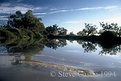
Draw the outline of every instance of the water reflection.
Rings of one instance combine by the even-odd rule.
[[[67,41],[67,40],[66,40],[64,39],[49,39],[45,40],[41,40],[33,41],[28,41],[30,42],[21,40],[15,42],[11,42],[11,41],[6,43],[6,41],[1,43],[0,50],[3,50],[3,48],[5,52],[9,53],[9,55],[15,55],[17,60],[21,55],[24,55],[26,60],[30,60],[33,55],[38,53],[42,51],[44,49],[44,45],[45,46],[49,48],[55,49],[55,50],[59,48],[61,48],[67,45]],[[121,45],[119,44],[115,44],[108,42],[110,43],[105,42],[107,43],[103,42],[97,42],[85,41],[81,40],[77,40],[76,39],[77,43],[80,45],[82,45],[80,46],[84,49],[84,53],[95,52],[96,50],[100,48],[102,50],[97,54],[102,55],[107,55],[105,54],[115,55],[119,52],[121,51]],[[73,40],[68,40],[72,43],[74,43],[72,42],[76,40]],[[3,51],[0,52],[3,53]]]
[[[105,54],[113,55],[117,55],[118,52],[121,52],[121,45],[119,44],[114,44],[110,42],[94,42],[90,41],[76,40],[77,42],[80,46],[81,45],[84,50],[84,53],[93,52],[94,52],[98,49],[100,48],[102,50],[97,54],[102,55],[107,55]],[[50,39],[52,40],[48,40],[45,45],[46,46],[53,49],[57,49],[57,48],[66,46],[67,45],[67,41],[64,39]],[[69,41],[72,43],[74,42],[72,41],[76,41],[74,40],[68,40]]]
[[[67,43],[65,39],[47,39],[46,44],[45,42],[45,46],[50,47],[48,48],[56,49],[60,47],[63,47],[67,45]]]
[[[56,70],[69,72],[78,74],[83,75],[91,75],[95,76],[96,74],[101,72],[102,69],[100,68],[107,68],[107,66],[112,67],[117,66],[115,67],[120,66],[120,62],[119,64],[117,60],[115,63],[115,61],[109,58],[103,58],[100,56],[99,55],[104,55],[108,54],[113,55],[117,55],[118,51],[119,53],[121,49],[120,44],[114,44],[98,42],[86,41],[80,40],[76,40],[77,43],[75,43],[75,40],[56,39],[46,39],[48,40],[43,40],[27,41],[22,40],[16,41],[5,41],[3,42],[2,40],[0,47],[0,55],[4,55],[5,54],[12,59],[6,59],[8,62],[8,60],[10,61],[10,65],[12,65],[14,69],[20,68],[23,72],[22,75],[26,72],[26,73],[31,73],[33,77],[35,69],[37,71],[39,71],[36,73],[40,73],[44,74],[46,69],[50,68]],[[91,55],[87,55],[84,53],[91,53],[89,52],[94,52],[92,56]],[[83,48],[85,50],[82,52],[86,55],[79,55],[83,53],[80,51]],[[96,55],[94,55],[98,49],[101,49],[97,52],[100,54],[95,56]],[[77,47],[72,47],[74,48],[69,47],[70,45],[71,44],[75,44],[71,46],[74,46],[76,45]],[[28,68],[32,68],[32,71],[28,70],[30,71],[27,72]],[[0,77],[2,74],[3,72],[3,75],[5,71],[4,70],[1,74]],[[61,48],[65,48],[60,50],[57,50]],[[93,70],[92,68],[95,66],[95,67]],[[13,72],[17,72],[15,71],[13,70]],[[39,78],[40,76],[43,78],[40,74]],[[3,57],[5,61],[5,59],[3,56],[2,59]],[[24,69],[21,69],[23,67]],[[71,43],[69,43],[70,41]],[[83,47],[81,48],[79,47]],[[54,49],[54,53],[53,51]],[[1,60],[0,62],[2,62]],[[3,71],[3,67],[2,69]],[[25,67],[26,69],[25,71]],[[95,69],[96,67],[96,71]],[[40,71],[41,69],[41,73]],[[5,74],[7,74],[6,72]],[[14,75],[16,75],[15,73]],[[7,81],[9,81],[8,79]],[[0,68],[1,69],[1,66]]]
[[[3,40],[0,47],[1,53],[1,54],[5,54],[5,53],[11,56],[15,56],[14,57],[11,61],[12,64],[14,65],[21,64],[22,59],[23,60],[30,61],[33,55],[40,53],[44,48],[45,46],[49,48],[51,48],[55,50],[59,48],[61,48],[67,45],[67,40],[63,39],[47,39],[46,41],[44,40],[28,41],[21,40],[14,42],[16,41],[12,42],[7,40],[7,42],[5,41],[4,43]],[[101,42],[96,42],[86,41],[80,40],[76,40],[79,45],[84,49],[84,53],[87,53],[94,52],[98,49],[100,48],[101,49],[98,54],[101,55],[108,55],[106,54],[113,55],[117,55],[117,53],[121,51],[121,46],[120,44],[116,44]],[[72,43],[73,43],[74,40],[68,40]]]
[[[84,52],[93,52],[91,51],[95,52],[97,49],[96,47],[97,45],[98,44],[94,43],[87,41],[78,41],[77,40],[78,44],[82,45],[82,48],[84,48]]]
[[[2,41],[0,47],[2,47],[0,50],[3,50],[3,47],[5,51],[0,51],[0,55],[8,55],[12,57],[13,56],[14,56],[11,61],[12,64],[14,65],[21,64],[21,61],[24,60],[31,60],[32,56],[42,51],[44,48],[45,43],[44,40],[32,40],[34,41],[28,40],[30,41],[22,40],[23,39],[19,40],[18,42],[18,40],[11,42],[11,40],[7,40],[3,42]]]
[[[117,45],[117,46],[110,48],[102,48],[102,49],[99,53],[100,55],[104,55],[108,54],[113,55],[117,55],[118,52],[121,52],[121,46],[120,48],[121,45]]]

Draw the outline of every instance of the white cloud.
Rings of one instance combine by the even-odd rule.
[[[74,9],[68,9],[56,10],[50,12],[47,14],[52,14],[59,13],[68,12],[81,11],[94,10],[112,10],[116,9],[114,10],[121,9],[121,7],[115,6],[105,6],[103,7],[87,7]]]
[[[33,10],[45,10],[49,8],[47,7],[37,7],[31,6],[35,9]]]
[[[14,4],[8,3],[4,3],[0,4],[0,13],[3,13],[12,14],[19,10],[23,13],[24,13],[29,10],[35,11],[44,9],[46,8],[39,7],[35,7],[31,5],[21,4],[19,3],[18,5],[17,3],[13,5]],[[44,14],[44,13],[43,12],[43,14]]]
[[[17,3],[13,5],[14,4],[8,3],[3,3],[1,4],[0,5],[0,14],[14,14],[16,11],[22,11],[20,12],[25,13],[29,10],[32,10],[34,15],[38,17],[39,18],[45,17],[42,15],[48,14],[46,13],[41,12],[43,13],[37,12],[40,11],[47,9],[47,7],[36,7],[31,5],[21,4],[22,3],[17,4]],[[8,19],[6,16],[2,16],[0,15],[0,20],[5,21],[3,20],[8,20]]]
[[[49,14],[53,14],[58,13],[62,12],[60,13],[65,12],[69,12],[71,10],[66,10],[62,9],[64,10],[58,10],[47,13]]]
[[[108,7],[104,7],[104,9],[116,9],[120,7],[117,6],[106,6]]]
[[[6,16],[0,16],[0,20],[4,21],[2,20],[8,20],[8,17]]]
[[[37,7],[33,9],[38,10],[42,8],[40,7]]]
[[[89,7],[85,8],[81,8],[72,10],[74,11],[78,11],[89,10],[97,10],[105,8],[103,7],[93,7],[87,8]]]
[[[0,13],[8,13],[6,14],[14,13],[18,10],[19,10],[23,13],[24,13],[28,10],[33,10],[33,7],[30,5],[20,4],[16,4],[13,6],[12,4],[8,3],[4,3],[0,5]]]
[[[42,13],[36,12],[38,13],[34,13],[34,15],[44,15],[48,13]]]
[[[43,18],[45,16],[42,15],[40,15],[35,17],[39,18]]]

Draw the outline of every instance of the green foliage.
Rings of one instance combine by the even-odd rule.
[[[80,36],[86,36],[86,32],[84,28],[83,30],[78,32],[77,35]]]
[[[33,15],[31,10],[28,11],[24,14],[23,15],[20,11],[16,11],[16,14],[12,15],[11,14],[8,21],[8,25],[7,23],[8,27],[15,28],[23,28],[32,30],[37,32],[41,32],[44,31],[44,24],[37,18]]]
[[[96,28],[97,30],[96,25],[89,24],[85,23],[85,29],[83,29],[83,30],[78,32],[77,35],[82,36],[88,36],[93,35],[97,33],[97,32]]]
[[[58,27],[56,24],[55,25],[46,27],[46,28],[45,31],[46,29],[46,34],[49,35],[57,35]]]
[[[83,29],[83,30],[78,32],[77,35],[80,36],[90,36],[96,34],[101,34],[106,31],[112,31],[112,33],[115,33],[119,38],[121,35],[121,29],[120,25],[119,27],[117,23],[113,23],[107,24],[109,23],[100,22],[100,26],[104,29],[100,29],[98,33],[97,30],[97,29],[96,25],[89,24],[85,23],[85,29]]]
[[[115,32],[111,31],[104,31],[100,36],[101,40],[106,42],[110,42],[115,41],[113,39],[118,36],[117,35]]]
[[[6,39],[10,38],[14,39],[13,38],[17,40],[22,39],[22,40],[26,40],[26,41],[30,40],[32,41],[34,39],[39,39],[43,38],[43,33],[45,30],[44,25],[39,19],[34,16],[33,15],[31,10],[28,11],[24,14],[23,15],[20,11],[16,11],[16,13],[12,15],[9,16],[9,21],[8,19],[7,25],[3,26],[1,26],[0,31],[0,37],[4,37]]]
[[[109,31],[116,31],[118,28],[118,24],[117,23],[113,23],[109,24],[108,23],[100,22],[100,26],[104,29],[102,30]]]
[[[67,33],[67,29],[65,29],[62,27],[63,28],[58,28],[58,35],[66,35]]]
[[[97,33],[97,30],[95,29],[97,29],[96,26],[97,25],[93,25],[85,23],[85,31],[87,34],[87,36],[93,35]]]
[[[45,31],[46,29],[45,33],[46,31],[46,35],[66,35],[67,34],[67,30],[62,27],[58,27],[58,25],[56,23],[55,25],[46,27]]]
[[[56,49],[60,47],[63,47],[67,45],[67,43],[65,39],[51,39],[53,40],[49,39],[51,40],[48,39],[45,44],[45,46],[50,47],[48,48]]]
[[[7,39],[14,39],[12,38],[17,39],[17,36],[13,33],[5,29],[0,29],[0,37],[5,37]]]
[[[84,48],[84,52],[89,52],[98,50],[96,48],[97,44],[93,44],[92,42],[83,42],[82,47]]]
[[[76,35],[72,32],[71,32],[67,35],[71,36],[75,36]]]
[[[17,28],[7,28],[4,30],[7,30],[14,34],[14,36],[15,34],[17,38],[21,38],[22,37],[21,32],[21,30]]]
[[[108,23],[100,22],[100,26],[104,29],[101,31],[105,30],[103,31],[112,31],[116,33],[119,38],[121,35],[121,29],[120,25],[119,27],[117,23],[113,23],[109,24]]]
[[[32,31],[31,31],[27,29],[20,29],[21,31],[22,38],[26,40],[31,39],[29,38],[33,37],[33,35]]]

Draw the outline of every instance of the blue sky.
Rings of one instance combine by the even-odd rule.
[[[69,30],[69,32],[73,31],[75,33],[83,28],[84,28],[84,23],[89,23],[96,24],[99,28],[99,22],[103,22],[101,21],[112,23],[110,22],[115,22],[121,25],[121,0],[0,0],[0,23],[3,23],[3,20],[7,20],[7,16],[11,14],[15,13],[16,9],[17,10],[23,11],[21,12],[24,13],[28,10],[33,10],[33,14],[37,17],[39,18],[40,17],[42,18],[45,25],[45,26],[54,25],[52,24],[57,24],[61,27],[64,27]]]

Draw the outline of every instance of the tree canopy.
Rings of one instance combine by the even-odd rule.
[[[100,32],[100,34],[103,33],[105,31],[111,31],[112,33],[115,32],[119,38],[121,35],[121,29],[120,25],[119,27],[117,23],[113,23],[107,24],[109,23],[100,22],[100,26],[104,29],[100,30],[99,34]]]
[[[9,21],[8,19],[7,27],[16,28],[22,28],[29,29],[33,31],[40,32],[44,30],[44,25],[41,20],[40,22],[40,19],[36,18],[33,14],[31,10],[29,10],[24,14],[22,14],[21,11],[16,11],[16,13],[12,15],[9,16]]]
[[[96,28],[97,30],[96,25],[89,24],[85,23],[85,28],[83,30],[78,32],[77,35],[84,36],[88,36],[93,35],[97,33],[97,32]]]
[[[49,35],[66,35],[67,33],[67,29],[66,29],[62,27],[58,27],[58,25],[56,23],[55,25],[49,26],[45,28],[46,34]]]

